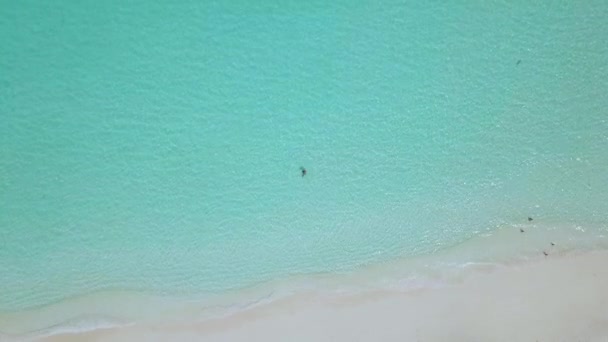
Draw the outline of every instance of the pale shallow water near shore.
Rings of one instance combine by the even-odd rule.
[[[518,225],[498,228],[491,233],[476,237],[454,247],[435,253],[414,258],[410,257],[364,267],[352,272],[303,275],[260,284],[247,289],[202,297],[187,296],[183,297],[148,295],[138,292],[108,291],[69,300],[19,313],[0,314],[0,330],[9,333],[4,337],[11,340],[27,340],[39,337],[79,333],[93,330],[131,326],[172,325],[194,324],[214,321],[223,317],[228,318],[246,312],[303,296],[312,296],[329,299],[366,296],[367,293],[380,291],[405,293],[449,287],[460,282],[473,274],[516,267],[545,258],[542,253],[547,252],[550,257],[585,254],[590,251],[608,251],[608,238],[606,227],[591,229],[573,225],[557,226],[526,222]]]
[[[608,274],[608,251],[576,252],[561,252],[553,250],[548,257],[538,256],[533,259],[500,266],[479,267],[439,287],[405,291],[376,289],[357,294],[327,295],[316,293],[306,293],[242,310],[226,317],[202,321],[165,321],[86,333],[68,333],[38,340],[50,342],[103,341],[239,341],[410,341],[431,342],[450,341],[459,342],[482,341],[574,341],[597,342],[608,341]]]

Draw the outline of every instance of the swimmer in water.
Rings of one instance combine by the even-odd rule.
[[[301,176],[303,177],[307,174],[307,170],[303,167],[300,167],[301,172]]]

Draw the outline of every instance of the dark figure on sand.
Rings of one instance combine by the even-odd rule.
[[[307,170],[303,167],[300,167],[301,172],[301,176],[303,177],[307,174]]]
[[[533,218],[529,217],[528,216],[528,220],[529,222],[533,220]]]
[[[524,231],[521,227],[520,229],[520,232],[523,233],[524,233]]]

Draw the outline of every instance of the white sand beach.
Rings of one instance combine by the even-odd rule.
[[[371,291],[364,294],[332,297],[309,295],[289,298],[246,310],[224,318],[195,323],[142,325],[77,334],[56,335],[39,340],[49,342],[103,341],[339,341],[600,341],[608,341],[608,251],[553,253],[545,257],[541,254],[537,259],[509,265],[475,269],[446,286],[412,291]]]

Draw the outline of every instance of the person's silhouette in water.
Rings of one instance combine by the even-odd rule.
[[[303,177],[307,174],[307,170],[303,167],[300,167],[301,172],[301,176]]]

